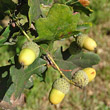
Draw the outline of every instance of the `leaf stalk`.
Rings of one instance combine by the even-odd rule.
[[[32,41],[28,35],[16,21],[16,24],[20,29],[25,36],[28,40],[28,41]]]
[[[47,55],[49,58],[53,63],[61,75],[70,83],[74,85],[76,84],[71,80],[68,79],[60,69],[53,59],[48,53]]]

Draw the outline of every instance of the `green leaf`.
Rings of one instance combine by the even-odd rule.
[[[18,20],[19,18],[19,23],[21,23],[21,25],[26,25],[26,22],[28,26],[28,20],[29,18],[28,17],[29,7],[27,2],[25,3],[21,5],[18,13],[16,17],[17,17]],[[25,27],[25,29],[26,29],[26,28]]]
[[[43,59],[39,58],[37,58],[32,65],[31,65],[25,69],[22,68],[18,69],[14,66],[13,65],[10,69],[10,72],[12,79],[13,82],[15,87],[15,91],[13,92],[15,92],[15,96],[18,97],[20,96],[26,86],[27,83],[31,75],[34,74],[41,75],[46,69],[46,67],[44,66],[46,63]]]
[[[5,14],[3,13],[8,14],[7,12],[11,12],[9,11],[14,12],[16,6],[14,2],[11,0],[0,0],[0,14]],[[0,16],[0,20],[1,18],[2,17],[4,16]]]
[[[9,70],[10,66],[11,65],[7,66],[0,67],[0,100],[3,100],[9,102],[10,100],[11,93],[13,93],[13,89],[10,89],[10,87],[13,88],[11,86],[12,82],[11,77],[9,73]]]
[[[70,54],[75,54],[73,55],[80,53],[82,50],[82,48],[78,45],[76,41],[73,41],[70,45],[68,49]]]
[[[10,103],[10,98],[14,92],[15,88],[14,83],[13,85],[13,82],[7,90],[3,99],[5,101]]]
[[[7,26],[4,31],[0,36],[0,46],[8,39],[10,32],[10,26]]]
[[[39,0],[28,0],[28,4],[30,8],[29,9],[29,14],[28,12],[29,20],[29,25],[31,25],[31,22],[35,21],[37,19],[41,16],[40,4]]]
[[[71,78],[71,73],[74,69],[79,67],[83,68],[90,67],[99,63],[100,59],[98,55],[92,52],[84,52],[80,51],[79,53],[71,55],[69,52],[69,50],[64,51],[66,52],[61,52],[63,51],[59,49],[55,52],[54,56],[55,54],[54,59],[55,61],[62,71],[70,80]]]
[[[3,28],[0,24],[0,33],[3,29]]]
[[[81,24],[77,26],[77,30],[82,30],[87,29],[91,27],[92,27],[92,23],[83,23],[85,24]]]
[[[46,70],[46,66],[44,65],[46,65],[46,61],[40,58],[39,58],[35,60],[33,64],[32,64],[27,68],[25,70],[26,73],[29,72],[32,74],[37,74],[38,76],[42,76],[43,74],[42,73]]]
[[[33,86],[33,81],[31,77],[29,77],[33,74],[37,74],[39,77],[39,75],[43,77],[43,74],[42,74],[46,69],[46,65],[45,67],[46,61],[40,58],[39,58],[37,59],[36,59],[34,63],[25,69],[21,68],[19,69],[18,67],[12,66],[9,65],[9,66],[0,67],[0,100],[3,100],[7,102],[10,102],[10,98],[14,92],[15,94],[15,96],[18,97],[20,96],[24,89],[25,88],[29,88]],[[10,72],[9,70],[10,68]]]
[[[72,32],[76,31],[77,24],[79,20],[79,14],[73,15],[73,13],[71,9],[67,6],[62,4],[54,4],[50,10],[48,14],[47,18],[38,18],[40,19],[36,20],[35,25],[35,27],[37,31],[39,36],[35,39],[38,41],[42,41],[44,40],[48,41],[53,40],[53,41],[59,39],[66,38],[70,37]]]
[[[26,89],[28,89],[32,87],[34,83],[33,84],[33,79],[34,78],[30,77],[27,82],[25,86]]]
[[[22,47],[24,43],[28,41],[26,37],[22,35],[20,37],[18,34],[17,38],[16,47],[16,52],[19,53],[20,52]]]
[[[72,6],[75,12],[82,12],[86,14],[88,16],[94,11],[90,9],[91,8],[85,7],[79,2],[75,2],[71,1],[66,3],[68,4],[66,5]]]
[[[22,25],[26,25],[24,24],[28,23],[28,18],[26,14],[26,12],[28,12],[27,8],[29,7],[26,7],[26,5],[23,7],[21,8],[25,8],[25,10],[23,9],[25,12],[25,13],[20,12],[17,16],[18,19],[20,19],[19,21]],[[22,14],[21,15],[21,13],[22,13]]]
[[[49,11],[51,7],[51,5],[46,5],[46,6],[43,4],[40,5],[40,6],[43,16],[46,17],[47,16]]]
[[[48,52],[48,48],[49,48],[47,44],[40,44],[41,51],[40,52],[41,56],[42,54],[46,54]]]
[[[50,66],[50,68],[49,66],[45,74],[45,81],[48,85],[48,88],[51,88],[53,83],[56,79],[60,77],[60,74],[57,70]]]
[[[9,60],[8,62],[11,64],[15,64],[15,56],[12,56]]]

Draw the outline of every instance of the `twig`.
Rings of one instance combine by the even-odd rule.
[[[71,80],[68,79],[63,73],[55,62],[52,57],[48,54],[47,55],[53,63],[62,76],[70,83],[74,85],[75,83]]]
[[[20,25],[16,22],[16,24],[20,29],[25,36],[29,41],[32,41],[25,31],[24,31]]]

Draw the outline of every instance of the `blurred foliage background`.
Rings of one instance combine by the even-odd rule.
[[[38,79],[39,78],[34,77],[34,87],[29,90],[27,90],[25,91],[26,97],[26,104],[21,108],[17,108],[20,110],[42,110],[40,109],[47,110],[110,110],[110,63],[110,13],[109,15],[110,9],[110,0],[90,0],[91,4],[90,6],[94,11],[90,16],[90,17],[87,16],[82,13],[81,16],[82,21],[81,22],[85,21],[94,23],[93,24],[93,25],[88,31],[87,29],[85,33],[89,33],[89,36],[96,40],[96,41],[98,45],[97,53],[100,55],[101,59],[100,63],[93,68],[96,68],[97,70],[97,75],[94,81],[88,85],[85,89],[80,89],[76,87],[72,86],[71,87],[70,91],[66,96],[62,103],[56,106],[50,104],[49,100],[48,99],[50,88],[51,90],[52,83],[58,76],[59,74],[54,70],[50,67],[49,66],[49,71],[48,71],[44,74],[48,75],[48,79],[45,79],[48,83],[43,82]],[[8,63],[8,59],[15,53],[15,47],[7,46],[3,46],[5,47],[0,47],[0,66],[6,65]],[[65,44],[68,45],[68,44],[70,41],[71,40],[67,40]]]

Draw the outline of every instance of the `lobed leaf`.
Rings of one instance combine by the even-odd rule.
[[[40,19],[36,20],[35,25],[35,27],[37,31],[39,36],[35,39],[38,41],[42,41],[44,40],[49,41],[54,40],[52,41],[64,38],[70,37],[72,32],[76,31],[78,20],[79,22],[79,14],[73,15],[73,13],[71,9],[66,5],[60,4],[54,4],[50,10],[48,14],[47,18],[38,18]]]
[[[90,67],[99,63],[100,59],[98,55],[92,52],[83,52],[78,50],[78,52],[77,52],[72,55],[69,53],[69,50],[67,50],[64,52],[63,53],[61,49],[59,49],[55,52],[55,56],[54,59],[57,64],[65,75],[70,79],[71,79],[71,73],[75,68],[79,68],[79,67],[83,68]]]
[[[13,83],[14,83],[15,89],[14,93],[15,91],[15,96],[18,97],[20,96],[26,86],[27,83],[31,75],[34,74],[41,75],[46,69],[45,65],[46,63],[43,59],[39,58],[37,58],[32,65],[31,65],[25,69],[22,68],[18,69],[14,66],[13,65],[10,69],[10,74],[12,78]]]

